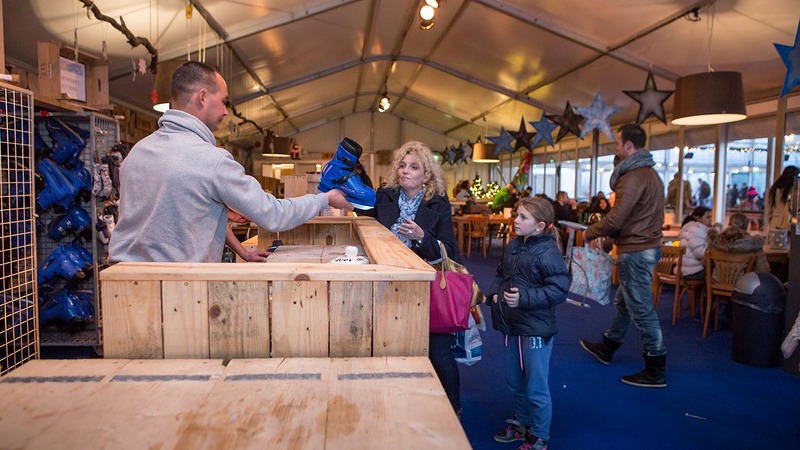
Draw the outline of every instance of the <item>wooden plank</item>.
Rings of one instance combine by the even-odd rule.
[[[348,223],[323,223],[319,224],[314,224],[313,241],[314,245],[323,245],[327,246],[338,245],[351,245],[360,243],[352,230],[352,225]]]
[[[323,246],[315,245],[289,245],[278,247],[267,259],[267,263],[275,264],[298,263],[322,263]]]
[[[373,332],[373,356],[423,356],[428,355],[429,312],[429,282],[375,282]]]
[[[108,281],[101,285],[101,297],[103,317],[104,356],[108,358],[163,358],[163,346],[161,304],[161,282],[153,280]]]
[[[56,423],[73,417],[73,408],[81,404],[89,403],[90,395],[97,389],[100,382],[109,378],[127,364],[129,360],[103,359],[84,360],[36,360],[30,361],[4,376],[0,382],[0,448],[7,449],[35,448],[29,445],[38,437],[51,430]],[[66,448],[63,446],[53,446],[52,448]]]
[[[329,373],[330,359],[283,359],[275,358],[265,360],[234,360],[226,367],[224,380],[217,384],[189,425],[181,431],[176,448],[185,449],[267,449],[274,450],[307,448],[312,449],[325,449],[325,423],[327,411],[327,401],[330,379]]]
[[[280,232],[279,237],[283,242],[284,245],[313,245],[313,226],[307,223],[305,224],[290,230]]]
[[[372,264],[379,264],[423,270],[429,270],[430,266],[407,247],[398,239],[385,227],[376,221],[372,220],[369,221],[365,220],[356,222],[356,230],[360,240],[364,244],[364,249]]]
[[[267,230],[259,226],[256,244],[258,245],[258,249],[264,251],[271,246],[274,240],[278,239],[278,233]]]
[[[232,282],[209,282],[208,296],[209,312],[209,326],[210,354],[212,358],[268,358],[270,354],[269,328],[268,282]]]
[[[330,450],[340,450],[387,448],[398,447],[420,449],[467,449],[471,446],[427,358],[385,358],[333,359],[331,365],[331,378],[337,380],[331,384],[328,400],[328,414],[325,449]]]
[[[372,355],[372,325],[373,303],[373,287],[371,282],[330,282],[329,288],[330,334],[330,357],[368,357]]]
[[[329,352],[328,343],[329,336],[328,297],[328,289],[327,282],[301,281],[290,282],[278,281],[273,283],[272,304],[272,357],[281,357],[299,356],[306,357],[327,357]]]
[[[328,264],[332,259],[345,256],[345,251],[348,246],[342,245],[335,246],[324,246],[321,258],[322,263]],[[365,256],[366,254],[362,246],[353,244],[352,246],[356,247],[357,251],[358,251],[357,255]],[[360,270],[358,269],[354,269],[355,271]]]
[[[208,282],[202,281],[163,281],[162,286],[162,307],[164,344],[164,358],[188,358],[209,359],[208,291]]]
[[[140,448],[175,448],[180,430],[186,427],[222,374],[222,361],[204,360],[135,360],[128,363],[111,378],[99,384],[87,398],[73,400],[70,410],[43,433],[28,444],[26,448],[35,449],[85,449],[98,448],[117,449]]]
[[[183,281],[289,281],[294,280],[331,281],[416,280],[434,280],[436,271],[427,264],[423,263],[418,270],[389,265],[375,264],[359,265],[356,271],[352,265],[319,264],[297,264],[293,263],[272,265],[262,264],[196,263],[141,263],[128,262],[116,264],[100,272],[100,281],[160,280]]]

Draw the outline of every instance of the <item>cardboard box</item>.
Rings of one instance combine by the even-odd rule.
[[[64,100],[84,105],[89,108],[101,110],[113,110],[109,102],[108,67],[110,63],[85,53],[79,51],[75,62],[75,52],[65,45],[54,41],[38,41],[38,89],[34,93],[37,97],[41,97],[52,102]],[[76,67],[76,62],[84,66],[85,81],[80,81],[80,76],[73,72],[65,70],[67,66]],[[76,89],[65,89],[66,82],[71,82]],[[80,101],[80,95],[80,91],[85,91],[85,101]],[[62,58],[68,60],[66,65]]]

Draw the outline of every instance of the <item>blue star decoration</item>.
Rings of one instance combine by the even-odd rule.
[[[581,132],[580,138],[583,138],[590,130],[598,129],[608,136],[613,142],[615,139],[608,120],[610,116],[614,115],[622,109],[621,107],[606,106],[602,101],[601,95],[597,92],[591,105],[582,107],[576,106],[575,109],[587,119]]]
[[[649,70],[644,90],[640,91],[622,91],[627,95],[640,104],[637,116],[636,124],[641,125],[646,118],[653,115],[665,124],[667,123],[665,116],[664,106],[664,102],[672,95],[674,91],[662,91],[657,89],[652,70]]]
[[[559,125],[549,120],[543,112],[543,114],[538,122],[529,122],[529,124],[533,126],[536,131],[536,134],[531,143],[530,148],[532,151],[542,140],[546,140],[550,146],[554,146],[552,133]]]
[[[496,146],[495,153],[493,156],[497,157],[504,150],[510,153],[514,151],[510,144],[514,140],[513,136],[508,133],[505,128],[501,126],[501,131],[499,136],[487,136],[487,139],[494,143]]]
[[[468,140],[466,145],[461,143],[460,141],[459,146],[459,153],[461,156],[460,160],[461,162],[465,162],[471,157],[473,149]]]
[[[456,159],[456,155],[455,148],[452,146],[448,146],[445,151],[446,157],[446,161],[451,165],[455,164]]]
[[[514,151],[523,148],[530,150],[531,148],[530,143],[536,133],[531,133],[527,131],[525,124],[524,115],[521,119],[519,130],[512,135],[515,139]]]
[[[554,115],[546,115],[547,119],[551,120],[560,126],[556,140],[556,144],[558,142],[568,134],[571,133],[577,137],[582,138],[580,126],[584,121],[585,117],[576,113],[571,106],[568,100],[563,114],[558,116]]]
[[[794,43],[792,47],[775,43],[774,45],[787,69],[787,73],[784,82],[780,97],[784,96],[796,86],[800,84],[800,22],[799,20]]]

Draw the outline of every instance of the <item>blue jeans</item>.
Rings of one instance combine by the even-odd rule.
[[[505,357],[508,385],[513,397],[515,406],[515,416],[519,422],[529,428],[532,433],[544,440],[549,440],[549,435],[552,416],[552,405],[548,382],[549,376],[549,363],[553,346],[553,337],[546,345],[542,337],[506,335]]]
[[[610,329],[605,332],[605,336],[612,340],[622,342],[632,320],[641,333],[643,349],[649,356],[658,356],[666,354],[662,333],[658,317],[653,307],[652,284],[653,271],[661,254],[661,248],[657,247],[636,252],[618,254],[619,286],[614,301],[615,315]]]
[[[460,375],[458,366],[453,353],[452,346],[455,343],[453,334],[429,333],[429,359],[435,371],[454,410],[457,414],[462,409],[460,398]]]

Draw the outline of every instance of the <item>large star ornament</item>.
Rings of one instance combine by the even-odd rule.
[[[576,106],[575,109],[587,119],[579,137],[583,138],[590,130],[598,129],[608,136],[613,142],[615,139],[608,120],[610,116],[614,115],[622,109],[621,107],[607,106],[603,103],[600,94],[597,92],[591,105],[582,107]]]
[[[525,123],[524,116],[521,119],[519,130],[512,135],[515,139],[514,151],[523,148],[530,150],[531,146],[530,144],[535,134],[527,131]]]
[[[792,47],[775,43],[774,45],[787,69],[787,73],[784,82],[780,97],[784,96],[796,86],[800,84],[800,22],[798,22],[798,27],[796,33],[794,44]]]
[[[637,116],[636,124],[641,125],[646,118],[653,115],[665,124],[667,123],[665,116],[664,106],[664,102],[672,95],[674,91],[662,91],[657,89],[654,77],[652,70],[649,70],[644,90],[640,91],[622,91],[627,95],[640,104]]]
[[[536,134],[531,143],[530,148],[532,151],[542,140],[546,140],[550,146],[554,146],[554,143],[552,135],[553,130],[559,126],[547,118],[544,112],[538,122],[529,122],[529,124],[533,126],[536,131]]]
[[[563,114],[558,116],[552,115],[546,115],[547,119],[551,120],[560,126],[556,140],[556,144],[558,142],[568,134],[571,133],[577,137],[582,138],[580,126],[584,121],[585,117],[576,113],[571,106],[568,100]]]
[[[460,161],[466,163],[467,159],[471,158],[473,150],[469,140],[468,140],[466,145],[461,143],[460,141],[459,146],[459,152],[458,152],[461,156]]]
[[[495,153],[493,156],[497,157],[501,153],[504,151],[508,151],[509,153],[513,153],[513,149],[511,143],[514,139],[512,135],[507,132],[504,127],[501,126],[501,131],[499,136],[487,136],[487,139],[494,143],[496,146]]]

